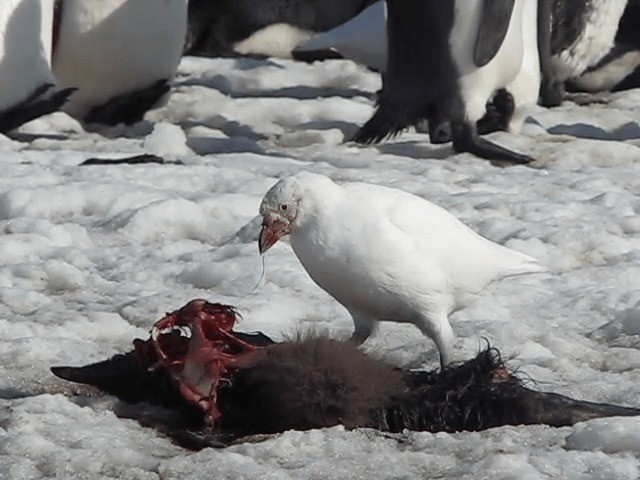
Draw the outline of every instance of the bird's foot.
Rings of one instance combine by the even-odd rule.
[[[147,87],[115,97],[109,100],[105,104],[92,108],[84,118],[84,122],[102,124],[112,126],[122,123],[129,125],[137,122],[141,120],[146,112],[152,108],[163,96],[169,92],[170,88],[168,80],[162,79]]]
[[[564,86],[562,82],[551,81],[545,80],[543,77],[540,89],[539,102],[540,105],[548,108],[559,106],[562,102],[565,94]]]
[[[506,131],[515,110],[515,102],[513,96],[505,89],[501,89],[496,94],[491,102],[487,104],[487,114],[477,122],[477,130],[480,135],[487,134],[496,131]]]
[[[20,103],[9,109],[0,113],[0,133],[6,133],[11,131],[30,121],[45,115],[59,110],[62,106],[76,89],[74,88],[68,88],[57,91],[49,95],[48,92],[55,86],[52,84],[44,84],[36,89],[30,96]]]
[[[515,152],[482,138],[478,137],[475,126],[464,122],[452,122],[453,142],[454,151],[459,152],[468,152],[482,158],[501,162],[496,166],[504,166],[528,164],[535,159],[526,155]]]

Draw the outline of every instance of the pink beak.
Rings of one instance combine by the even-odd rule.
[[[267,219],[266,216],[263,222],[258,241],[258,245],[260,254],[264,254],[268,250],[281,238],[289,233],[290,233],[290,225],[278,220]]]

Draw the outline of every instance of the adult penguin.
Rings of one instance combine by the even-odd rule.
[[[141,120],[145,112],[157,104],[169,90],[184,48],[187,24],[187,0],[58,0],[60,4],[60,28],[53,54],[53,71],[60,86],[78,88],[64,108],[68,113],[89,123],[100,123],[112,125],[120,123],[129,124]]]
[[[387,0],[387,14],[388,54],[387,67],[376,113],[356,134],[355,141],[363,143],[378,142],[423,119],[437,126],[450,121],[454,151],[469,152],[486,159],[502,160],[515,164],[523,164],[533,161],[531,157],[510,150],[479,137],[476,123],[484,116],[487,102],[495,92],[509,85],[516,79],[521,68],[526,48],[537,47],[536,28],[525,29],[526,20],[536,22],[536,18],[525,18],[525,0],[456,0],[442,1],[424,0],[408,2],[404,0]],[[534,37],[525,39],[525,34]]]
[[[73,89],[58,90],[55,86],[55,80],[51,71],[51,54],[53,19],[53,0],[1,0],[0,5],[0,36],[3,40],[0,44],[0,133],[7,133],[27,122],[45,114],[58,110],[72,93]]]

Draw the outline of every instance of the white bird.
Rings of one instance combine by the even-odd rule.
[[[289,233],[291,247],[310,277],[348,310],[352,317],[355,329],[352,339],[360,344],[376,331],[379,321],[392,321],[413,324],[434,341],[439,351],[442,368],[452,362],[454,334],[448,319],[450,313],[464,306],[465,297],[478,292],[490,282],[503,277],[547,270],[536,259],[483,238],[444,209],[422,198],[397,189],[363,183],[337,184],[325,176],[304,172],[280,180],[267,192],[260,206],[260,213],[263,219],[259,240],[259,250],[262,255],[281,238]]]

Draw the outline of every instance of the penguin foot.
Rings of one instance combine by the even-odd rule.
[[[512,151],[506,148],[491,142],[478,136],[476,126],[463,122],[456,121],[452,122],[453,144],[454,151],[459,152],[469,152],[481,158],[492,160],[498,160],[510,165],[528,164],[534,160],[532,157]]]
[[[482,135],[497,131],[506,131],[515,110],[515,102],[513,96],[505,89],[500,89],[493,98],[491,102],[487,103],[487,114],[477,122],[477,130],[478,134]],[[437,107],[433,107],[428,115],[430,140],[432,144],[442,144],[452,141],[452,135],[451,126],[449,122],[449,117],[442,115]]]
[[[452,135],[449,110],[446,106],[437,103],[427,108],[427,115],[429,127],[429,132],[430,142],[433,144],[441,144],[453,141],[452,140]]]
[[[543,77],[541,84],[538,104],[548,108],[559,106],[562,102],[565,92],[563,82],[549,81]]]
[[[102,124],[112,126],[122,123],[130,125],[141,120],[146,112],[152,108],[170,89],[169,81],[166,79],[162,79],[147,87],[115,97],[109,100],[105,104],[92,108],[84,118],[84,122]]]
[[[442,144],[450,142],[452,138],[451,126],[449,122],[437,122],[429,121],[429,132],[430,142],[433,144]]]
[[[506,131],[515,110],[515,102],[513,96],[505,89],[501,89],[496,94],[491,102],[487,104],[487,114],[477,122],[477,130],[480,135],[491,133],[497,131]]]
[[[50,95],[46,94],[55,86],[52,84],[44,84],[38,88],[22,102],[7,110],[0,112],[0,133],[6,133],[14,130],[24,124],[39,117],[59,110],[62,106],[76,89],[74,88],[69,88],[57,91]]]

